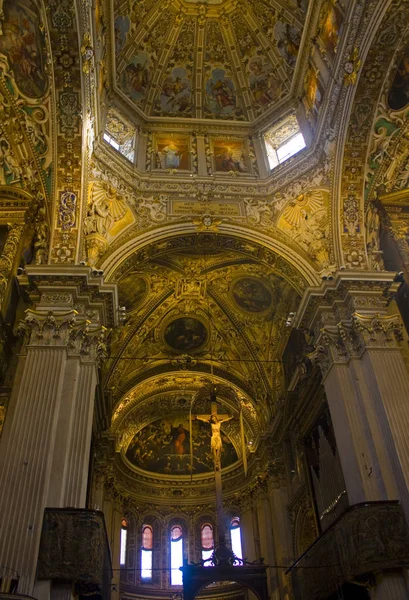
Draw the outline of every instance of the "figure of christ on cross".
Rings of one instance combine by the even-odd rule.
[[[213,402],[211,403],[211,415],[196,415],[195,419],[211,424],[211,449],[213,453],[215,474],[216,500],[217,521],[219,536],[219,546],[225,546],[225,525],[222,492],[221,465],[221,452],[222,448],[221,427],[221,423],[231,420],[233,417],[226,414],[217,414],[217,404]]]

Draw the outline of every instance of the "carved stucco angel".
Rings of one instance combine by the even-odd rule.
[[[124,217],[127,211],[127,206],[124,200],[118,196],[116,189],[109,185],[94,184],[91,197],[91,201],[88,207],[87,214],[84,220],[84,231],[86,235],[97,233],[106,237],[115,223]]]

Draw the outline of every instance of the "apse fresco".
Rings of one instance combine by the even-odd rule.
[[[206,342],[208,336],[206,328],[200,320],[190,317],[181,317],[169,323],[165,328],[164,337],[165,341],[171,348],[180,352],[187,352],[198,349],[200,347]]]
[[[40,14],[35,4],[30,0],[6,0],[3,7],[4,13],[4,19],[2,23],[2,33],[0,37],[0,52],[6,56],[13,71],[15,81],[21,93],[30,98],[37,98],[43,96],[47,89],[48,81],[45,69],[45,57],[46,57],[44,36],[40,29]]]
[[[130,443],[126,452],[127,459],[136,467],[149,471],[172,475],[185,474],[190,474],[191,470],[189,421],[187,415],[171,419],[159,419],[144,428],[136,434]],[[214,465],[210,444],[211,436],[211,429],[209,424],[198,420],[192,420],[193,436],[193,472],[198,474],[213,471]],[[233,445],[227,436],[222,434],[222,450],[221,461],[223,469],[239,460]]]
[[[119,302],[121,306],[125,306],[127,310],[129,310],[136,306],[141,302],[145,295],[148,287],[145,279],[133,273],[125,276],[119,281],[118,286]]]
[[[388,104],[391,109],[396,110],[403,109],[409,102],[409,47],[407,47],[403,56],[400,62],[388,95]]]
[[[169,169],[190,170],[190,140],[189,136],[177,135],[171,137],[158,135],[155,139],[155,144],[156,148],[155,153],[155,168],[163,170]]]
[[[246,157],[246,149],[244,140],[213,140],[213,150],[215,165],[215,170],[221,172],[228,172],[232,171],[240,173],[248,173],[248,165]]]
[[[265,286],[263,282],[254,278],[246,277],[240,279],[234,283],[232,290],[233,299],[240,308],[248,312],[255,313],[260,313],[269,309],[272,303],[272,295],[269,289]]]

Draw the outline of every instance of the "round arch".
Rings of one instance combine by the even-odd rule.
[[[236,243],[236,250],[255,260],[268,263],[268,258],[275,257],[283,262],[283,277],[300,291],[308,286],[320,285],[320,275],[311,262],[302,254],[297,252],[281,240],[272,238],[260,232],[232,223],[222,223],[215,229],[209,228],[204,230],[191,223],[178,223],[163,226],[151,231],[146,232],[125,243],[101,262],[100,267],[105,273],[106,280],[110,281],[114,279],[117,272],[125,262],[138,252],[145,252],[148,258],[148,249],[156,246],[157,252],[161,249],[165,253],[175,239],[183,237],[211,236],[215,239],[227,241],[229,238]],[[297,275],[298,285],[291,278],[292,274]],[[266,256],[270,252],[272,257]],[[238,248],[241,241],[242,246]]]

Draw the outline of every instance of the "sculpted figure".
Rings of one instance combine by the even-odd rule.
[[[365,221],[367,237],[367,249],[371,251],[379,251],[380,247],[380,220],[379,211],[377,207],[372,204],[369,208],[367,212]]]
[[[215,464],[218,465],[220,461],[221,455],[222,444],[221,431],[221,423],[232,419],[232,416],[220,418],[215,412],[209,416],[197,415],[195,419],[205,422],[210,423],[211,427],[211,449],[213,453]]]

